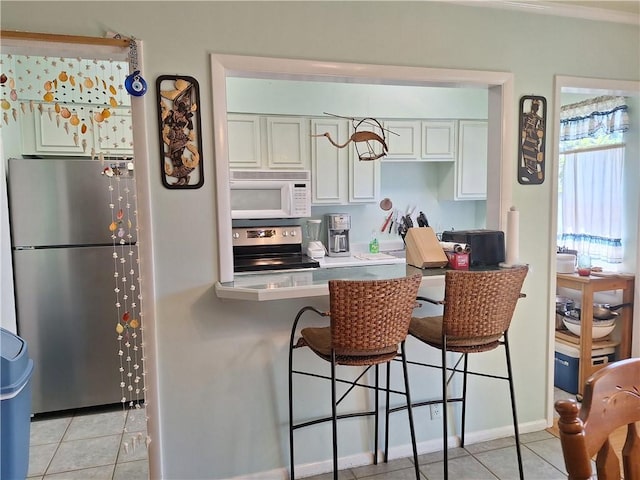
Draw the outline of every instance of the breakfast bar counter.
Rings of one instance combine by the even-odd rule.
[[[328,295],[328,281],[335,279],[347,280],[386,279],[396,278],[421,273],[423,277],[421,287],[444,285],[444,274],[447,269],[439,268],[420,269],[403,263],[329,268],[321,268],[302,270],[236,275],[232,282],[217,282],[215,286],[216,295],[220,298],[229,299],[259,301],[289,299]]]

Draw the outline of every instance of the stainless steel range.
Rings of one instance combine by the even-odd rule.
[[[280,226],[276,227],[245,227],[232,229],[233,241],[232,239],[233,251],[234,273],[274,270],[306,269],[319,267],[319,262],[312,259],[303,253],[302,248],[303,235],[301,226]]]

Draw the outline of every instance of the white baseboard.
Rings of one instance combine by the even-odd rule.
[[[464,436],[466,445],[499,439],[513,435],[513,428],[509,425],[498,428],[468,433]],[[333,463],[330,459],[325,461],[296,465],[296,480],[333,471]],[[234,477],[226,480],[288,480],[288,468],[283,468],[253,474]],[[339,469],[354,468],[373,464],[372,454],[367,452],[339,458],[338,463]],[[418,442],[417,447],[418,455],[435,452],[442,450],[442,442],[439,438],[422,442]],[[409,457],[413,455],[411,444],[404,444],[389,448],[389,460]],[[520,434],[540,431],[547,428],[547,420],[541,419],[519,425]],[[453,448],[460,445],[460,438],[456,434],[448,437],[448,447]],[[381,449],[378,453],[378,462],[383,462],[383,452]]]

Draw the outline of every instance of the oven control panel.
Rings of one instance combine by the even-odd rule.
[[[283,227],[245,227],[232,229],[232,246],[249,246],[302,244],[302,228],[299,226],[285,226]]]

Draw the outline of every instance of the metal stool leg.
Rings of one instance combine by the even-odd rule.
[[[515,397],[515,392],[513,382],[512,368],[511,363],[507,332],[505,330],[504,337],[504,343],[508,375],[513,421],[516,446],[520,480],[524,480],[523,464],[519,436],[519,430],[516,410]]]
[[[461,446],[463,449],[465,442],[465,432],[466,410],[466,396],[467,386],[468,358],[468,354],[466,353],[462,355],[464,355],[464,365],[463,380],[462,403],[462,410],[461,433]]]
[[[385,443],[384,462],[387,463],[388,461],[389,431],[389,413],[390,391],[390,372],[391,362],[387,362],[386,375],[386,409],[385,432]]]
[[[333,447],[333,476],[334,480],[338,480],[338,462],[337,439],[337,417],[336,394],[336,389],[335,356],[335,352],[332,348],[331,353],[331,389],[332,411],[332,425]]]
[[[293,345],[293,341],[291,339],[289,353],[289,376],[288,380],[289,390],[289,429],[290,463],[290,479],[295,480],[294,455],[294,444],[293,411]]]
[[[447,398],[447,383],[446,342],[446,336],[443,335],[441,352],[442,356],[441,360],[442,362],[442,389],[443,401],[442,405],[443,429],[443,455],[444,475],[444,479],[448,480],[448,441]]]
[[[410,393],[408,373],[405,350],[405,343],[404,340],[401,344],[401,350],[403,369],[405,388],[407,407],[409,422],[412,446],[414,462],[414,467],[416,476],[416,480],[420,480],[420,476],[416,442],[416,438],[413,418]]]
[[[375,433],[374,446],[374,465],[377,465],[378,461],[378,451],[379,413],[378,415],[379,407],[379,366],[377,363],[375,366],[375,414],[374,429]]]

